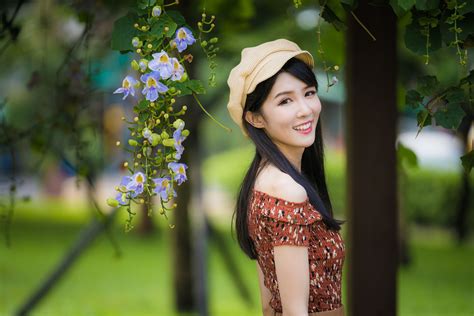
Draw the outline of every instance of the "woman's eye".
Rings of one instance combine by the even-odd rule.
[[[310,95],[315,95],[316,93],[316,91],[314,90],[310,90],[312,91],[309,91],[305,94]]]
[[[279,104],[280,105],[285,104],[289,103],[285,101],[290,100],[289,98],[285,98],[287,99],[283,99]]]

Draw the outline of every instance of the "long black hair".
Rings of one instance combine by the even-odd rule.
[[[238,241],[241,248],[250,259],[256,259],[257,255],[248,230],[248,209],[253,187],[257,176],[264,166],[270,163],[285,173],[289,175],[298,183],[305,188],[310,202],[322,216],[324,222],[329,229],[340,230],[342,222],[334,219],[332,207],[326,185],[324,167],[324,155],[321,125],[321,119],[319,119],[316,129],[315,142],[304,150],[301,167],[301,174],[288,160],[262,129],[254,127],[245,120],[245,113],[249,111],[259,113],[262,105],[269,94],[279,74],[285,71],[305,83],[318,89],[318,85],[315,75],[310,67],[299,59],[293,57],[285,63],[283,67],[273,76],[259,83],[253,92],[247,95],[242,117],[243,124],[250,138],[256,146],[256,151],[252,162],[239,189],[235,211],[232,220],[236,219],[235,226]]]

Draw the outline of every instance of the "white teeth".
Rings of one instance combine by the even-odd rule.
[[[308,123],[307,123],[303,125],[296,127],[293,128],[296,130],[300,130],[300,131],[308,129],[311,125],[311,122],[310,122]]]

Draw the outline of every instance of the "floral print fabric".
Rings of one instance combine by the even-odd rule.
[[[332,310],[342,306],[341,297],[341,289],[342,271],[345,255],[345,246],[339,232],[327,228],[320,213],[313,207],[308,198],[303,202],[291,202],[254,189],[248,212],[249,235],[253,242],[258,255],[257,261],[264,275],[264,283],[273,295],[269,305],[277,312],[282,312],[282,308],[274,262],[274,247],[281,245],[308,246],[308,256],[310,284],[308,307],[308,313]]]

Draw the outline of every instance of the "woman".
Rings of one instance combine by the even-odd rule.
[[[341,297],[341,285],[345,248],[339,232],[341,223],[333,218],[332,208],[325,181],[323,145],[319,117],[321,110],[321,104],[317,94],[318,83],[312,70],[314,63],[311,53],[302,50],[294,43],[285,39],[278,39],[253,47],[246,48],[242,51],[241,62],[233,68],[227,80],[230,90],[228,109],[232,118],[240,127],[244,135],[252,140],[256,147],[256,153],[240,189],[235,213],[237,237],[241,248],[251,258],[257,261],[263,315],[309,315],[340,316],[344,315]]]

